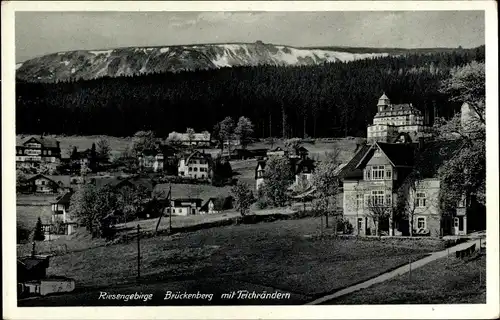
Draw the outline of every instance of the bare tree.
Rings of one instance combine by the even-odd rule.
[[[369,196],[367,202],[366,201],[367,212],[374,224],[375,228],[375,235],[379,237],[380,231],[380,220],[388,218],[391,216],[393,208],[392,203],[392,195],[389,199],[385,194],[381,193],[382,194],[373,194]],[[381,192],[385,192],[385,190]]]
[[[317,203],[324,212],[325,214],[325,224],[328,229],[328,218],[331,212],[335,216],[338,205],[337,202],[337,196],[341,189],[340,182],[336,172],[339,165],[339,152],[329,153],[327,158],[319,163],[314,172],[313,176],[312,183],[316,190],[318,196]],[[334,221],[336,232],[336,218]]]

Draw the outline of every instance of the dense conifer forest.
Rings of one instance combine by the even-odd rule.
[[[130,136],[140,130],[154,130],[158,136],[167,136],[170,131],[184,132],[188,126],[198,131],[206,130],[211,131],[215,124],[228,116],[238,117],[243,115],[250,118],[255,127],[255,136],[259,138],[272,136],[323,137],[363,136],[376,111],[377,100],[384,91],[394,103],[411,103],[425,114],[427,123],[432,123],[435,116],[448,116],[456,110],[457,105],[449,102],[447,96],[439,92],[440,82],[448,77],[451,68],[463,65],[473,60],[484,61],[484,45],[480,48],[421,54],[410,54],[342,63],[333,63],[315,66],[291,67],[267,66],[228,68],[144,75],[53,83],[28,83],[17,80],[16,89],[16,133],[84,135],[103,134],[117,136]]]

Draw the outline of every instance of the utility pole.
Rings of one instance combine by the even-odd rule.
[[[172,234],[172,214],[171,201],[172,203],[171,197],[172,199],[171,192],[171,184],[169,188],[169,193],[167,198],[168,198],[169,216],[169,234]]]
[[[141,260],[140,253],[140,226],[138,223],[137,228],[137,279],[139,282],[140,278],[140,258]]]

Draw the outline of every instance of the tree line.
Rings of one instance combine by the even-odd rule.
[[[63,134],[129,136],[140,130],[153,130],[161,137],[166,137],[172,131],[182,132],[188,127],[198,132],[205,130],[213,132],[213,127],[227,116],[237,119],[243,115],[253,122],[254,137],[320,137],[363,136],[376,111],[377,100],[384,91],[394,103],[411,103],[425,114],[427,123],[433,123],[434,117],[451,115],[459,103],[449,100],[449,94],[439,91],[439,83],[449,77],[451,68],[464,65],[474,60],[484,62],[484,46],[473,49],[458,49],[453,51],[423,54],[409,54],[348,62],[330,63],[314,66],[267,66],[241,67],[153,74],[114,78],[106,77],[90,80],[77,80],[55,83],[29,83],[18,80],[16,86],[16,124],[18,133],[44,133]]]

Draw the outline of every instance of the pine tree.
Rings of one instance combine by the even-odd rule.
[[[38,217],[38,219],[36,223],[33,238],[34,241],[42,241],[45,239],[45,235],[43,231],[43,229],[42,222],[40,217]]]

